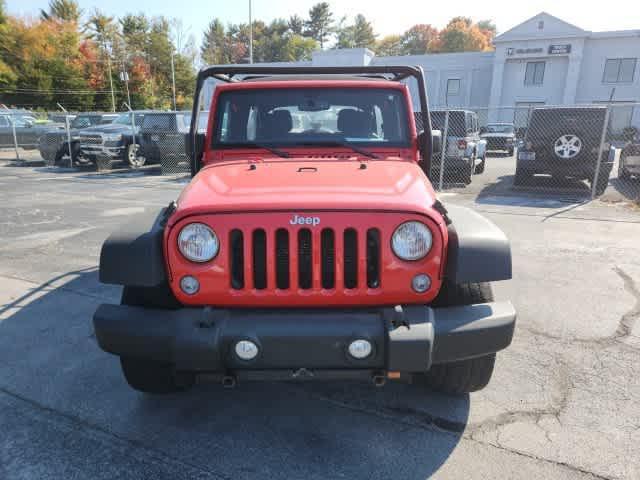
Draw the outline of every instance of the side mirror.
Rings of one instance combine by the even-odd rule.
[[[482,134],[486,133],[487,132],[487,128],[486,127],[482,127],[479,129],[479,133]]]

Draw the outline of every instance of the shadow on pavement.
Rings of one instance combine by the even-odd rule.
[[[65,455],[86,455],[80,447],[87,434],[106,436],[109,448],[122,444],[127,445],[112,462],[123,462],[144,449],[170,470],[177,472],[186,465],[225,478],[378,478],[424,479],[435,473],[457,447],[468,420],[470,396],[450,397],[433,393],[406,384],[389,384],[381,389],[368,384],[338,383],[249,383],[229,391],[216,384],[199,385],[187,393],[167,396],[146,396],[130,389],[121,375],[117,358],[101,351],[94,338],[91,317],[98,303],[119,301],[119,288],[99,285],[95,268],[61,275],[33,288],[24,282],[8,280],[0,310],[0,396],[7,395],[46,416],[46,422],[33,422],[19,432],[5,431],[6,436],[18,435],[38,438],[43,427],[54,431],[57,417],[75,425],[72,431],[61,433],[66,444]],[[56,471],[52,454],[27,458],[10,445],[2,454],[11,459],[14,472],[39,471]]]

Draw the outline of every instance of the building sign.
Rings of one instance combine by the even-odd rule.
[[[520,55],[535,54],[539,54],[544,52],[543,48],[508,48],[507,51],[507,56]]]
[[[571,44],[561,44],[559,45],[550,45],[548,48],[548,54],[552,55],[553,54],[569,54],[571,51]]]

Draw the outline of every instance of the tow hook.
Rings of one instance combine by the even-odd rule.
[[[375,387],[382,387],[385,385],[386,381],[386,377],[383,373],[377,373],[372,376],[372,380]]]
[[[222,379],[222,384],[224,388],[226,388],[230,389],[235,388],[237,384],[237,380],[235,376],[229,375],[225,375]]]

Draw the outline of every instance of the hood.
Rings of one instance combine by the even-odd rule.
[[[481,134],[481,138],[513,138],[515,137],[515,133],[492,133],[489,132]]]
[[[82,132],[94,133],[122,133],[124,134],[132,132],[132,128],[130,125],[116,124],[106,124],[82,129]],[[139,130],[138,125],[135,130]]]
[[[252,164],[245,162],[229,162],[212,164],[202,169],[180,195],[176,214],[171,218],[171,223],[188,215],[215,212],[239,212],[269,210],[370,210],[427,213],[435,200],[435,193],[424,173],[417,164],[409,161],[370,161],[361,163],[356,161],[279,161],[275,160]]]

